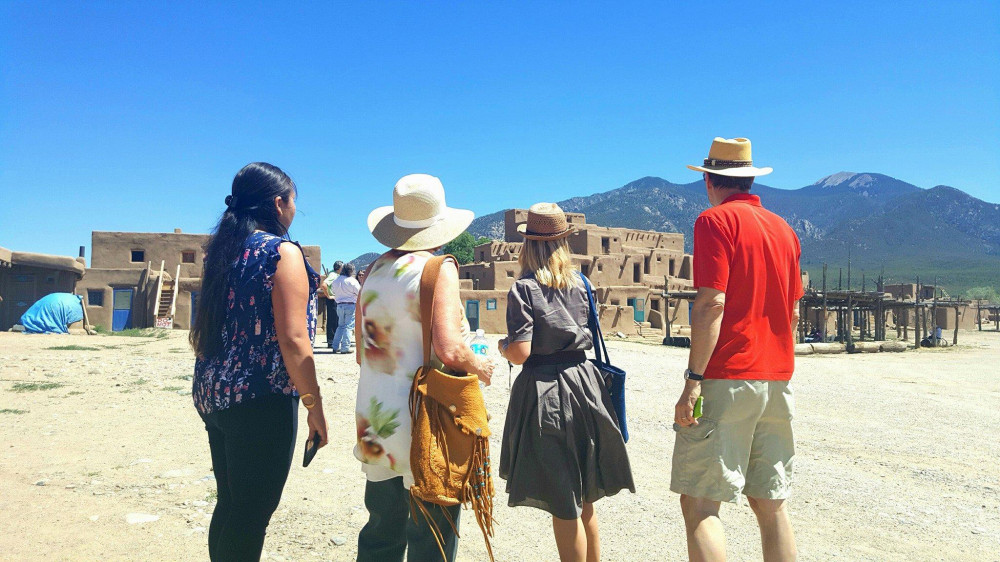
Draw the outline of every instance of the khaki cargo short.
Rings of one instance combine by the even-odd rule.
[[[702,382],[703,414],[698,426],[682,427],[675,424],[675,442],[670,489],[677,493],[716,501],[735,502],[740,495],[763,499],[786,499],[789,495],[794,455],[794,446],[791,422],[794,412],[792,391],[788,381],[734,380],[706,380]]]

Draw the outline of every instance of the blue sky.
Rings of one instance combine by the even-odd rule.
[[[300,187],[300,211],[291,235],[307,244],[322,244],[325,262],[379,249],[364,225],[370,209],[390,202],[394,181],[406,173],[425,172],[442,178],[451,204],[481,213],[609,190],[649,174],[681,183],[699,179],[683,165],[701,161],[714,135],[751,137],[755,160],[776,170],[765,182],[778,188],[798,188],[841,170],[884,173],[925,188],[945,183],[992,202],[1000,202],[1000,2],[892,3],[701,3],[419,2],[316,3],[293,8],[283,4],[159,3],[57,3],[0,1],[0,245],[13,249],[74,255],[94,230],[207,232],[216,222],[235,172],[248,161],[266,160],[287,170]]]

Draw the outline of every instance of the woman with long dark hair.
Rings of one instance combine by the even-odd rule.
[[[207,245],[196,320],[189,337],[197,356],[193,385],[193,400],[206,426],[219,496],[209,530],[209,553],[212,560],[259,560],[269,519],[277,506],[290,468],[296,438],[299,401],[308,409],[309,440],[318,434],[323,447],[327,441],[327,431],[312,350],[316,324],[315,295],[320,278],[305,259],[301,247],[286,237],[295,214],[296,186],[284,172],[271,164],[257,162],[246,165],[233,179],[231,194],[225,198],[226,208]]]

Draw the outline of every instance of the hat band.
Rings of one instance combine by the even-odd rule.
[[[430,227],[439,222],[444,220],[445,216],[441,214],[435,216],[427,219],[417,220],[410,220],[402,219],[397,215],[394,214],[393,219],[396,225],[403,228],[414,229]]]
[[[715,166],[738,167],[752,167],[752,160],[727,160],[704,158],[704,166]]]
[[[532,231],[526,229],[524,234],[530,236],[537,236],[541,237],[554,236],[560,235],[566,233],[571,229],[568,225],[567,228],[557,232],[552,232],[544,233]]]

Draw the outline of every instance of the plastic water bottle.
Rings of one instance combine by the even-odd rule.
[[[471,349],[475,355],[486,357],[489,352],[489,343],[485,336],[485,331],[481,329],[478,329],[470,344]],[[481,390],[485,388],[485,384],[480,380],[479,385]]]

